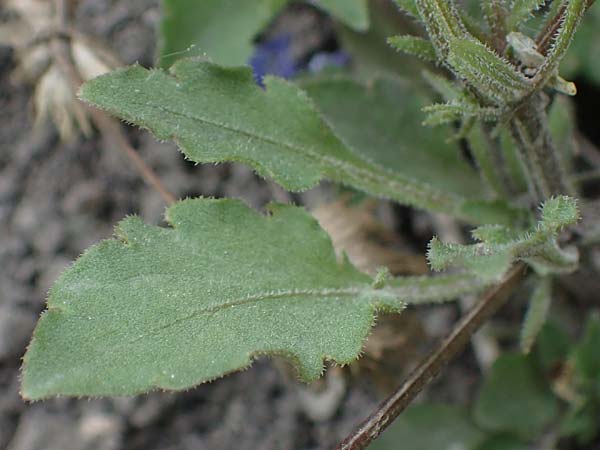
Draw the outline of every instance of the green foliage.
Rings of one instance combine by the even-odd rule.
[[[573,437],[582,445],[587,445],[600,435],[600,426],[597,419],[600,409],[600,391],[591,391],[593,384],[582,383],[582,379],[595,380],[600,386],[600,368],[597,349],[600,344],[600,321],[597,316],[592,316],[580,341],[574,345],[565,334],[563,329],[551,323],[545,325],[541,331],[533,352],[528,355],[507,353],[498,358],[486,376],[470,409],[460,406],[435,403],[424,403],[410,407],[384,434],[381,439],[368,448],[375,450],[416,450],[425,449],[448,450],[454,449],[471,450],[528,450],[536,448],[549,427],[553,424],[562,437]],[[571,376],[560,383],[568,383],[561,388],[576,394],[568,408],[559,408],[560,401],[551,389],[551,380],[556,377],[557,367],[573,363]]]
[[[496,222],[511,223],[515,213],[502,204],[486,202],[483,198],[468,198],[446,189],[438,189],[425,182],[373,162],[351,149],[324,121],[306,94],[294,85],[277,78],[266,78],[266,93],[256,85],[248,68],[226,68],[205,62],[188,59],[179,61],[171,69],[171,75],[159,70],[149,70],[134,66],[99,77],[84,85],[80,93],[81,98],[144,128],[148,128],[160,139],[171,139],[176,141],[187,158],[196,162],[240,161],[250,165],[262,176],[271,178],[288,190],[301,191],[312,187],[325,178],[351,186],[377,196],[390,198],[403,203],[450,214],[474,222]],[[337,125],[341,128],[356,117],[342,117]],[[381,114],[373,119],[387,120],[383,108]],[[355,148],[366,150],[359,141]],[[389,152],[389,148],[380,148],[380,152]],[[356,103],[354,108],[363,107]]]
[[[253,357],[264,354],[284,355],[296,365],[300,377],[308,382],[322,373],[324,359],[344,364],[356,359],[374,319],[375,310],[400,311],[406,302],[422,303],[423,299],[448,300],[462,293],[481,289],[482,283],[464,276],[373,280],[353,268],[347,261],[337,262],[329,239],[312,218],[299,208],[274,204],[269,206],[270,216],[262,216],[238,201],[197,199],[179,202],[167,210],[167,218],[173,229],[166,229],[145,225],[136,217],[125,219],[116,229],[116,239],[105,241],[90,249],[63,275],[50,292],[47,311],[41,319],[25,359],[22,393],[26,398],[37,399],[53,395],[126,395],[157,389],[183,389],[221,376],[249,365]]]
[[[94,79],[81,87],[80,98],[126,121],[151,131],[158,139],[175,141],[186,158],[197,163],[241,162],[290,191],[304,191],[328,180],[406,205],[448,215],[474,226],[472,244],[462,245],[431,240],[427,259],[435,271],[459,268],[459,272],[434,276],[391,278],[383,268],[374,279],[354,268],[345,257],[337,260],[328,236],[302,208],[271,204],[264,216],[233,200],[188,199],[167,209],[168,228],[147,225],[134,216],[119,223],[115,237],[90,248],[55,283],[24,360],[22,391],[25,398],[38,399],[56,395],[125,395],[157,389],[184,389],[246,367],[259,355],[282,355],[294,365],[301,379],[311,381],[322,373],[325,360],[345,364],[357,358],[378,311],[401,311],[405,306],[441,302],[477,292],[499,281],[517,260],[533,267],[533,291],[519,342],[524,354],[505,354],[497,360],[482,385],[472,411],[440,405],[421,405],[408,411],[378,445],[391,450],[400,443],[404,449],[520,450],[528,446],[545,427],[560,424],[560,433],[587,443],[600,433],[596,419],[600,410],[600,319],[591,316],[584,338],[574,346],[558,328],[548,325],[552,277],[578,268],[578,248],[560,243],[560,233],[580,220],[577,202],[567,180],[575,132],[571,109],[549,91],[573,95],[576,87],[557,73],[590,0],[554,1],[545,17],[538,12],[545,2],[537,0],[500,1],[394,0],[404,14],[384,21],[381,5],[365,0],[323,0],[310,2],[334,16],[341,41],[354,50],[353,72],[288,81],[267,76],[261,89],[246,64],[255,40],[288,0],[215,1],[163,0],[161,65],[169,70],[127,67]],[[564,369],[568,412],[561,417],[547,375],[559,367]],[[394,50],[422,59],[409,67]],[[397,76],[423,72],[424,84]],[[535,39],[528,36],[534,22],[541,27]],[[543,203],[537,221],[529,207]],[[197,51],[206,58],[180,58]]]
[[[399,51],[417,57],[429,62],[435,62],[436,58],[435,50],[429,41],[415,36],[405,35],[400,36],[394,36],[389,38],[387,43]]]
[[[364,31],[368,29],[369,23],[368,0],[319,0],[316,4],[329,12],[334,16],[338,18],[351,27],[359,31]]]
[[[544,0],[513,0],[510,9],[510,13],[507,20],[507,26],[508,30],[515,30],[521,23],[525,22],[533,16],[533,13],[543,6],[547,2]]]
[[[419,404],[409,408],[380,439],[370,446],[368,450],[468,450],[476,448],[484,440],[485,434],[471,420],[466,408],[441,404]]]
[[[249,365],[255,354],[282,354],[294,362],[302,379],[311,380],[322,374],[324,358],[346,364],[355,359],[373,322],[375,309],[402,310],[403,302],[390,290],[372,288],[372,279],[358,272],[346,261],[338,263],[328,238],[313,219],[297,207],[270,205],[270,217],[261,216],[238,201],[198,199],[180,202],[167,210],[167,218],[174,228],[163,229],[146,225],[134,216],[120,223],[116,229],[117,239],[105,241],[90,249],[63,275],[50,292],[48,310],[41,319],[27,354],[23,374],[23,395],[33,400],[59,394],[74,395],[119,395],[139,393],[151,389],[183,389],[221,376]]]
[[[414,17],[418,17],[419,15],[418,9],[417,7],[416,0],[393,0],[400,10]]]
[[[163,0],[163,17],[161,25],[161,34],[160,65],[167,68],[187,53],[192,46],[202,54],[207,54],[213,61],[228,65],[236,65],[245,64],[252,52],[252,40],[284,4],[288,0],[246,0],[242,2],[235,0]],[[223,36],[236,36],[236,39],[224,39]]]
[[[533,437],[556,418],[558,411],[558,403],[549,388],[543,383],[531,359],[519,354],[503,354],[494,364],[490,372],[484,381],[474,405],[474,420],[484,429],[495,432],[506,432],[515,433],[520,436]]]
[[[556,240],[559,232],[566,226],[574,224],[580,219],[576,201],[568,197],[556,197],[545,202],[541,209],[541,216],[538,225],[528,232],[518,233],[508,228],[499,226],[484,226],[473,231],[473,237],[481,242],[469,245],[443,243],[434,237],[429,245],[428,260],[433,270],[440,271],[452,266],[461,267],[485,280],[500,279],[515,260],[525,260],[534,264],[538,271],[545,273],[555,271],[562,272],[575,270],[578,256],[574,248],[561,249]]]
[[[568,357],[568,361],[573,371],[570,381],[570,390],[576,394],[571,398],[568,411],[561,423],[560,431],[563,436],[574,437],[581,445],[587,445],[600,436],[600,423],[598,419],[600,412],[600,357],[598,349],[600,348],[600,317],[597,312],[591,315],[586,324],[582,339],[571,350]]]
[[[162,0],[163,14],[161,25],[160,66],[166,68],[172,65],[175,61],[191,54],[207,55],[210,60],[223,65],[234,66],[246,64],[253,50],[253,41],[266,26],[290,0]],[[365,31],[369,26],[367,0],[321,0],[316,4],[358,31]]]
[[[600,8],[596,6],[590,9],[578,29],[570,49],[561,65],[561,71],[569,77],[581,76],[596,84],[600,83],[600,48],[597,44],[600,40]]]

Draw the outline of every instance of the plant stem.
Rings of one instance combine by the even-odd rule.
[[[488,290],[476,305],[456,324],[451,332],[409,376],[401,386],[379,405],[377,409],[350,435],[337,446],[334,450],[363,450],[389,426],[397,417],[414,399],[440,372],[445,366],[465,348],[471,337],[506,301],[511,293],[519,284],[525,273],[525,264],[517,263],[499,284]]]
[[[526,176],[535,201],[539,203],[546,199],[556,195],[568,195],[573,193],[573,189],[568,183],[565,171],[561,164],[559,155],[548,127],[548,120],[545,108],[546,101],[544,93],[537,93],[516,112],[510,124],[511,133],[516,143]]]
[[[124,134],[118,122],[108,116],[99,110],[86,105],[89,114],[102,135],[110,140],[125,153],[146,183],[160,194],[166,204],[170,205],[176,201],[176,197],[169,191],[156,174],[144,161],[130,144]],[[55,64],[61,69],[69,81],[75,93],[83,82],[82,78],[71,57],[70,45],[67,40],[70,35],[58,35],[50,41],[50,47]],[[58,30],[64,30],[68,29],[68,12],[65,0],[54,0],[54,9]]]

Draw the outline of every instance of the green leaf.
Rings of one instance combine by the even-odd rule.
[[[531,447],[525,442],[524,442],[517,437],[510,434],[498,434],[487,438],[485,441],[472,450],[531,450]]]
[[[414,17],[419,17],[419,14],[418,9],[416,4],[416,0],[393,0],[396,5],[403,11]]]
[[[529,81],[511,64],[499,56],[484,44],[474,39],[454,39],[449,44],[448,62],[457,74],[471,85],[485,98],[497,104],[503,105],[521,99],[523,95],[530,87]]]
[[[262,176],[271,178],[288,190],[301,191],[312,187],[325,178],[351,186],[377,196],[390,198],[403,203],[450,214],[478,223],[491,221],[493,217],[505,223],[512,221],[511,211],[459,196],[446,190],[437,189],[367,160],[343,143],[323,120],[311,101],[302,90],[283,80],[271,77],[265,78],[266,92],[256,85],[249,68],[224,68],[207,62],[185,59],[172,66],[171,75],[159,70],[149,70],[134,66],[99,77],[85,84],[79,92],[82,98],[128,121],[149,129],[160,139],[170,139],[176,141],[186,157],[195,162],[215,162],[236,161],[249,164]]]
[[[531,297],[520,336],[520,345],[522,352],[526,354],[530,352],[538,336],[547,320],[548,314],[551,306],[552,296],[551,281],[549,277],[543,277],[538,282]]]
[[[535,88],[539,88],[545,85],[556,75],[560,63],[565,56],[583,16],[590,4],[589,0],[570,0],[564,3],[565,7],[562,15],[559,19],[561,25],[557,32],[553,35],[553,41],[544,63],[539,69],[532,81]]]
[[[343,364],[355,360],[373,323],[375,310],[402,310],[403,304],[392,291],[372,287],[372,278],[359,272],[346,261],[337,262],[329,237],[318,226],[317,222],[300,208],[282,205],[270,205],[271,216],[262,216],[236,200],[195,199],[178,202],[167,210],[167,219],[174,228],[167,229],[146,225],[134,216],[125,220],[116,228],[117,239],[104,241],[88,250],[63,274],[50,291],[47,311],[42,315],[24,359],[22,393],[28,399],[39,399],[54,395],[128,395],[155,389],[184,389],[248,366],[254,357],[264,354],[282,354],[295,364],[302,380],[313,380],[322,373],[324,358]]]
[[[451,42],[456,39],[468,38],[468,33],[457,11],[453,0],[415,0],[416,5],[421,19],[425,26],[431,41],[435,48],[440,62],[445,64]]]
[[[530,358],[520,354],[504,354],[498,358],[492,367],[479,392],[474,405],[474,419],[482,427],[490,431],[516,433],[521,436],[526,437],[534,436],[555,419],[558,412],[557,400],[536,370]]]
[[[367,0],[318,0],[315,4],[323,8],[349,26],[354,29],[360,31],[366,31],[369,27],[369,17],[368,4]]]
[[[169,67],[182,56],[190,56],[189,51],[205,53],[214,61],[226,65],[238,65],[246,63],[253,50],[252,40],[268,23],[275,14],[286,4],[288,0],[162,0],[163,14],[161,25],[160,66]]]
[[[588,383],[592,385],[596,384],[600,386],[600,315],[596,312],[589,317],[586,324],[583,336],[580,342],[575,348],[571,357],[578,375],[584,383]]]
[[[470,450],[475,448],[485,437],[484,433],[480,430],[470,421],[468,412],[463,407],[440,404],[423,404],[410,407],[387,429],[385,433],[370,446],[368,450]]]
[[[398,51],[417,57],[425,61],[432,62],[436,62],[436,56],[435,49],[429,41],[415,36],[405,35],[399,35],[388,38],[387,43]]]
[[[577,32],[571,45],[560,66],[561,72],[568,78],[575,78],[578,76],[583,76],[589,81],[597,84],[600,83],[600,46],[597,45],[600,39],[600,7],[595,6],[587,12],[577,30]]]
[[[566,360],[572,345],[571,339],[563,329],[549,319],[543,327],[538,336],[536,342],[534,355],[540,367],[546,372],[551,374],[555,372],[557,368],[563,365]]]
[[[579,444],[585,448],[595,440],[600,434],[600,423],[597,418],[600,417],[600,405],[590,397],[583,406],[570,408],[562,419],[560,426],[560,435],[564,437],[572,437],[576,439]]]
[[[536,11],[546,3],[546,0],[513,0],[509,9],[510,13],[506,23],[509,31],[515,30],[522,23],[533,16],[533,12]]]
[[[533,230],[523,233],[515,233],[504,227],[493,227],[487,226],[474,230],[473,237],[483,242],[470,245],[463,245],[451,243],[443,243],[434,237],[429,244],[428,259],[433,270],[440,271],[452,266],[462,267],[484,280],[499,280],[515,260],[523,260],[532,264],[537,271],[543,274],[554,272],[562,273],[576,270],[579,255],[575,248],[560,249],[557,242],[558,233],[566,226],[575,224],[580,218],[576,200],[565,195],[551,199],[544,203],[539,223]]]
[[[420,125],[425,115],[420,111],[429,100],[402,80],[390,78],[379,78],[364,84],[344,77],[309,79],[301,84],[333,130],[353,151],[367,159],[400,175],[413,183],[422,183],[440,192],[445,191],[459,197],[474,199],[481,194],[481,186],[473,169],[461,158],[458,144],[446,142],[449,135],[444,129],[429,130]],[[402,107],[397,106],[401,101]]]

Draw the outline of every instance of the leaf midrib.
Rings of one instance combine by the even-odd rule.
[[[458,202],[464,202],[464,197],[433,189],[428,185],[390,171],[353,153],[344,146],[354,159],[368,166],[371,170],[366,169],[350,162],[328,157],[328,156],[305,147],[298,146],[282,140],[278,140],[252,132],[192,114],[179,112],[163,105],[130,101],[130,103],[142,108],[153,108],[165,113],[170,114],[242,135],[248,138],[258,140],[274,146],[283,146],[293,152],[297,152],[308,159],[314,158],[326,164],[345,171],[356,179],[367,178],[374,182],[387,186],[400,192],[408,192],[417,198],[422,198],[426,197],[427,201],[434,201],[441,209],[454,212],[456,208],[448,208],[448,205],[454,205]],[[343,183],[344,179],[334,174],[327,174],[336,180]],[[171,137],[178,137],[176,133],[171,133]],[[337,137],[333,135],[336,140],[341,143]],[[145,121],[143,117],[136,118]],[[254,162],[262,165],[258,160]]]

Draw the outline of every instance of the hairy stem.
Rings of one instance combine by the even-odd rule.
[[[514,266],[500,283],[489,290],[471,310],[456,324],[451,332],[417,368],[412,372],[401,386],[379,405],[377,409],[350,435],[337,446],[334,450],[363,450],[389,426],[398,416],[414,399],[440,372],[445,366],[465,348],[471,337],[506,301],[511,293],[519,284],[525,273],[525,266],[521,262]]]
[[[574,192],[567,180],[567,177],[548,127],[548,120],[545,108],[546,101],[544,93],[539,93],[534,96],[517,111],[510,123],[510,130],[518,149],[520,158],[523,164],[534,199],[537,203],[556,195],[569,195]]]

